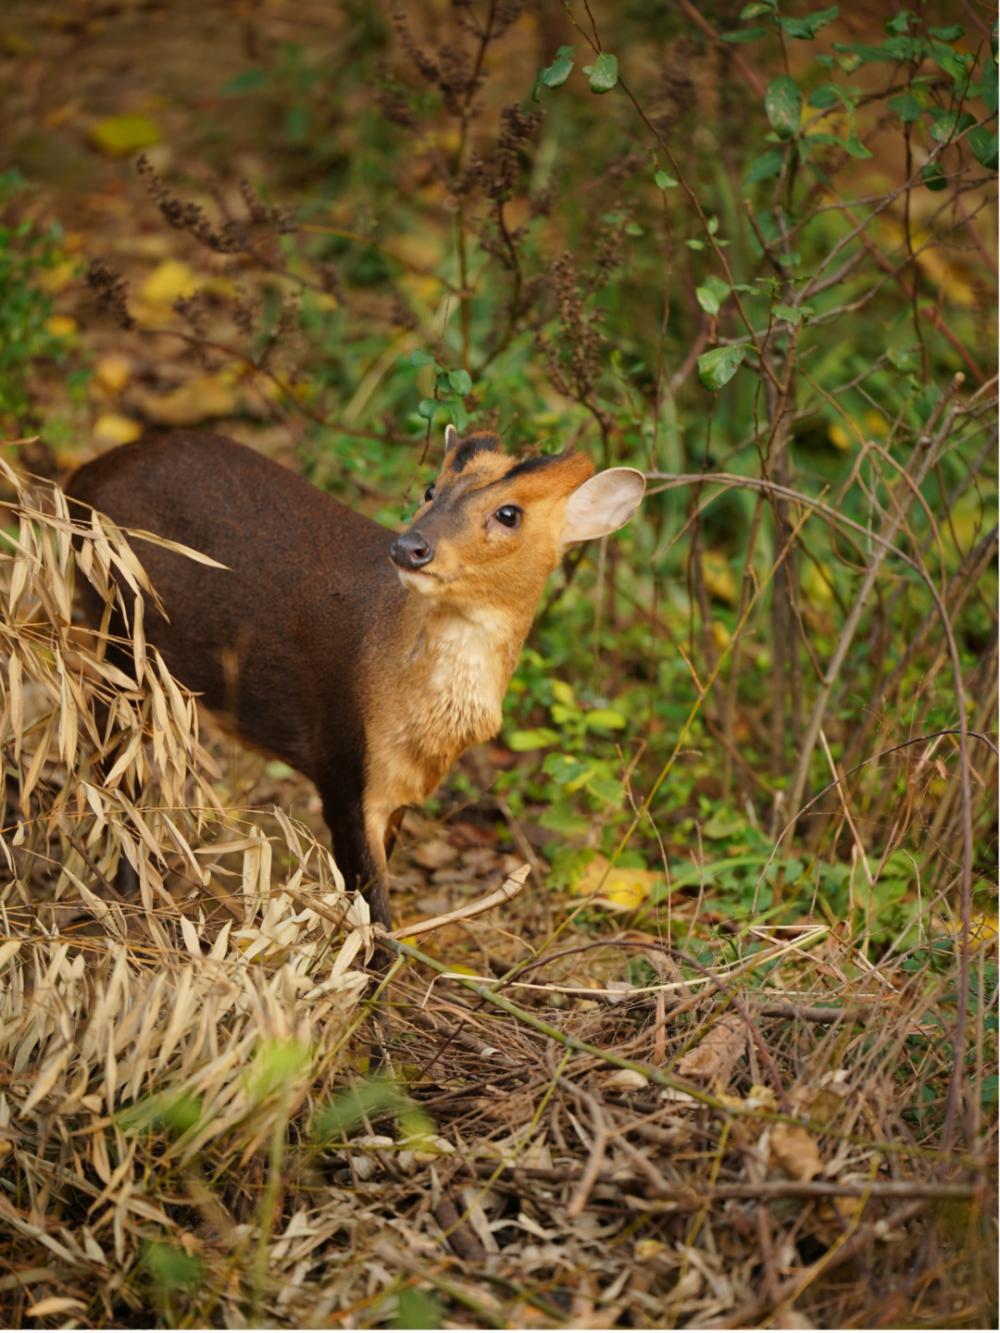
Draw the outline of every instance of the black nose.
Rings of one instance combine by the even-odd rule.
[[[393,561],[400,568],[415,570],[427,565],[434,557],[436,551],[419,532],[412,529],[397,537],[390,548],[390,554]]]

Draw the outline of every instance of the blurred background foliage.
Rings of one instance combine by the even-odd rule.
[[[996,737],[996,67],[992,9],[983,3],[844,6],[667,2],[411,4],[400,19],[376,5],[287,3],[46,8],[11,0],[0,23],[0,53],[9,88],[0,136],[0,416],[28,468],[51,476],[150,427],[202,424],[255,444],[388,525],[404,524],[440,462],[444,425],[496,429],[512,453],[577,447],[652,474],[643,514],[615,540],[570,554],[541,611],[508,696],[501,740],[457,770],[431,811],[469,802],[524,829],[558,888],[587,889],[607,857],[636,875],[603,902],[641,925],[705,891],[704,926],[761,913],[865,918],[865,950],[913,947],[959,904],[963,865],[982,929],[996,919],[996,755],[970,739],[968,794],[962,798],[960,725]],[[789,819],[839,773],[908,742],[825,793],[776,848]],[[933,588],[949,615],[954,654],[938,619]]]

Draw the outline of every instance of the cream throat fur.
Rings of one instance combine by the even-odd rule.
[[[400,665],[399,684],[408,704],[400,738],[412,755],[421,755],[427,765],[448,767],[465,747],[494,737],[502,724],[502,703],[531,622],[531,613],[519,614],[510,607],[454,607],[445,600],[428,600],[410,593],[404,614],[408,624],[402,640],[412,645]]]
[[[365,802],[365,822],[374,843],[381,843],[391,815],[402,806],[420,803],[431,795],[455,760],[468,746],[493,737],[502,725],[502,702],[531,623],[531,615],[484,609],[473,615],[411,592],[403,609],[400,643],[413,645],[397,661],[378,663],[381,726],[378,735],[370,737],[366,764],[369,790],[380,793],[377,800]]]

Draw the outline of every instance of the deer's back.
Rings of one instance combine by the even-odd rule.
[[[84,466],[71,479],[66,493],[108,515],[118,526],[145,530],[198,550],[228,568],[216,570],[148,542],[134,541],[135,549],[163,603],[169,622],[147,607],[146,638],[160,649],[169,668],[189,688],[202,692],[206,705],[230,715],[246,738],[315,776],[318,747],[329,759],[327,736],[332,730],[364,747],[361,708],[366,642],[390,627],[406,596],[388,554],[394,534],[323,493],[293,473],[247,447],[219,435],[177,431],[121,447]]]

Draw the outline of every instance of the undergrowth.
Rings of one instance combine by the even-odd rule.
[[[623,535],[569,555],[542,607],[507,697],[501,743],[457,769],[395,860],[397,913],[412,924],[423,870],[456,895],[455,856],[499,878],[515,856],[531,865],[531,886],[482,926],[446,926],[423,951],[405,943],[385,991],[386,1028],[365,1026],[360,959],[371,933],[319,841],[285,814],[253,810],[226,741],[203,743],[193,702],[140,639],[135,680],[123,680],[70,625],[73,578],[143,580],[123,533],[71,531],[58,489],[23,491],[12,472],[3,577],[4,921],[1,1223],[33,1288],[0,1278],[9,1321],[295,1324],[683,1325],[774,1320],[980,1326],[995,1318],[997,613],[995,257],[997,65],[988,34],[925,8],[864,18],[861,38],[830,9],[794,13],[768,0],[745,6],[558,6],[536,29],[512,2],[393,18],[345,6],[337,58],[312,61],[304,45],[271,49],[222,91],[284,163],[272,182],[138,166],[147,193],[204,281],[157,318],[103,257],[88,279],[130,346],[183,345],[202,404],[217,390],[247,439],[261,420],[285,430],[285,459],[384,523],[404,524],[438,467],[444,425],[498,429],[512,453],[577,447],[646,472],[649,499]],[[57,236],[16,222],[0,231],[0,256],[31,327],[0,387],[8,416],[31,427],[30,366],[56,357],[41,275]],[[120,901],[115,876],[123,854],[138,874],[139,899]],[[385,1076],[364,1078],[371,1034],[385,1047]]]

